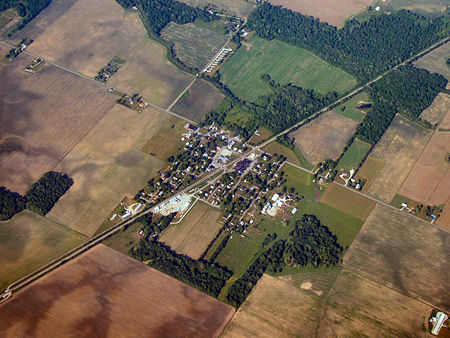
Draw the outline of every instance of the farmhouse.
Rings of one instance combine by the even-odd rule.
[[[448,317],[445,313],[441,312],[436,313],[436,317],[432,317],[429,321],[433,323],[433,327],[431,331],[432,334],[437,336],[439,333],[442,327],[446,325],[443,324],[447,321]]]

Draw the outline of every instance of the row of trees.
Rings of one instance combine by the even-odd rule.
[[[426,70],[416,68],[409,65],[400,67],[394,70],[367,88],[373,103],[372,109],[367,114],[363,121],[357,129],[357,133],[360,138],[372,144],[376,144],[390,124],[395,115],[399,113],[413,120],[419,120],[419,116],[426,108],[430,106],[439,92],[445,90],[448,81],[440,75],[436,74],[431,74]]]
[[[41,215],[44,215],[48,213],[59,199],[70,187],[73,183],[73,179],[67,175],[57,172],[51,171],[44,174],[37,182],[33,184],[29,191],[23,196],[15,192],[12,192],[4,187],[0,187],[0,220],[5,220],[9,219],[19,212],[26,208]]]
[[[17,30],[22,28],[30,21],[35,17],[45,8],[51,3],[51,0],[2,0],[0,3],[0,12],[9,8],[13,8],[17,9],[19,15],[24,18],[21,24],[16,28]]]
[[[143,238],[136,247],[132,248],[129,253],[132,257],[141,261],[149,261],[149,265],[154,268],[196,288],[212,296],[217,297],[227,281],[231,276],[233,272],[226,268],[216,264],[201,260],[195,260],[185,255],[179,254],[174,251],[169,247],[157,241],[147,238]]]
[[[247,25],[260,36],[267,39],[278,39],[300,47],[309,49],[336,66],[340,67],[364,82],[382,73],[402,61],[408,58],[448,35],[450,28],[447,22],[449,18],[439,17],[431,20],[410,12],[403,10],[387,15],[376,16],[367,21],[361,22],[355,19],[348,21],[342,29],[321,22],[315,18],[304,15],[266,2],[251,13]]]
[[[290,233],[288,240],[279,240],[271,247],[261,254],[242,276],[231,287],[227,295],[228,302],[235,307],[239,307],[265,272],[272,273],[280,273],[287,264],[294,266],[303,266],[310,265],[316,268],[322,266],[332,266],[339,263],[343,249],[339,244],[335,235],[324,225],[320,221],[316,216],[305,214],[301,219],[296,222],[295,227]],[[266,245],[277,236],[272,235],[268,235],[265,240]]]

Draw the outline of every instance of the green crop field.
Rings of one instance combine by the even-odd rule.
[[[360,162],[364,157],[370,149],[371,145],[365,142],[358,139],[355,139],[351,146],[347,150],[344,155],[340,160],[337,166],[337,169],[351,169],[357,167]]]
[[[50,220],[46,218],[26,210],[16,215],[10,220],[1,223],[0,230],[0,290],[4,289],[11,283],[36,270],[70,250],[83,242],[86,238],[85,236]]]
[[[330,91],[346,92],[356,86],[356,81],[353,77],[342,70],[329,64],[306,49],[298,48],[277,40],[269,41],[254,36],[248,41],[243,43],[239,50],[226,62],[220,71],[222,75],[222,80],[235,94],[243,99],[253,101],[262,95],[270,94],[270,89],[260,78],[262,74],[270,74],[273,80],[283,84],[292,83],[302,87],[315,89],[322,93]]]
[[[356,108],[362,104],[370,102],[368,94],[365,92],[363,92],[358,94],[353,97],[348,101],[340,105],[334,109],[337,113],[350,118],[356,121],[360,122],[364,119],[365,115],[363,110]]]
[[[175,43],[175,50],[179,59],[187,65],[191,67],[201,69],[216,55],[227,40],[227,36],[223,32],[218,34],[221,30],[219,23],[192,23],[181,25],[172,22],[168,26],[164,28],[161,34],[165,40],[170,41]]]
[[[303,214],[314,214],[336,235],[340,244],[345,248],[351,244],[358,233],[364,221],[323,203],[318,201],[321,193],[320,189],[314,184],[312,175],[290,165],[286,165],[282,168],[287,176],[286,187],[294,187],[304,198],[295,206],[298,210],[287,223],[283,221],[283,217],[279,215],[274,218],[267,216],[259,216],[255,221],[256,226],[248,230],[244,238],[237,234],[230,239],[216,261],[230,268],[235,273],[234,276],[239,278],[262,251],[261,244],[268,233],[277,233],[277,239],[287,238],[292,230],[296,220],[300,219]]]

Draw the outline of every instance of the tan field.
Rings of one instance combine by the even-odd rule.
[[[443,131],[450,131],[450,114],[447,109],[447,113],[442,121],[439,126],[439,129]],[[447,85],[447,88],[450,88],[450,85]]]
[[[24,69],[33,58],[21,53],[14,61],[0,69],[0,184],[20,193],[24,193],[43,173],[52,169],[113,106],[115,97],[106,93],[105,88],[85,79],[75,76],[56,67],[46,64],[35,74],[26,73]],[[0,52],[5,52],[3,47]]]
[[[202,202],[198,201],[195,205],[179,224],[173,224],[166,230],[164,232],[160,240],[177,252],[185,254],[197,260],[205,250],[220,228],[221,226],[220,219],[221,211]]]
[[[136,11],[125,11],[115,0],[102,0],[98,1],[78,0],[58,18],[48,23],[38,17],[30,24],[40,28],[41,33],[29,48],[36,54],[92,77],[115,56],[123,58],[127,61],[120,70],[110,78],[109,84],[131,94],[139,92],[145,98],[158,105],[167,107],[186,86],[191,80],[191,76],[179,70],[166,59],[166,49],[162,45],[147,37],[146,31]],[[65,6],[63,1],[56,1],[52,8],[56,12],[60,6]]]
[[[362,189],[363,192],[367,192],[372,184],[383,168],[385,164],[384,160],[377,159],[369,156],[364,163],[356,175],[356,179],[365,179],[366,181]]]
[[[378,204],[367,219],[354,246],[352,253],[345,264],[346,268],[378,283],[394,289],[411,297],[421,299],[445,310],[450,310],[447,287],[448,275],[446,271],[450,271],[450,264],[448,250],[450,243],[450,234],[431,225],[411,217],[403,213]]]
[[[163,165],[162,161],[140,151],[149,138],[159,130],[169,118],[168,114],[152,108],[147,108],[141,114],[120,105],[116,105],[63,160],[55,169],[68,173],[74,180],[74,184],[69,190],[56,204],[47,216],[89,236],[93,235],[110,213],[126,194],[134,196]]]
[[[0,331],[7,337],[123,337],[217,337],[234,313],[233,308],[191,287],[103,245],[99,245],[79,257],[55,270],[17,293],[8,301],[0,305]]]
[[[384,161],[385,164],[367,191],[371,195],[380,199],[385,202],[390,203],[406,178],[414,164],[427,144],[432,135],[432,132],[397,116],[374,149],[371,154],[374,158]],[[363,164],[362,170],[367,165]]]
[[[346,337],[350,336],[383,337],[423,337],[427,336],[423,329],[431,311],[431,307],[426,305],[419,301],[386,287],[359,276],[344,269],[337,279],[327,297],[327,308],[323,315],[317,337]]]
[[[2,290],[15,281],[31,273],[80,244],[86,239],[86,237],[46,218],[26,210],[15,215],[12,219],[4,222],[0,222],[0,290]]]
[[[427,145],[403,184],[398,193],[411,199],[425,204],[434,205],[441,205],[446,203],[450,195],[450,165],[446,159],[450,151],[450,132],[436,132]]]
[[[344,24],[346,19],[362,10],[363,10],[374,2],[373,0],[268,0],[274,5],[280,5],[284,7],[301,13],[305,15],[313,16],[320,19],[320,21],[325,22],[338,27],[342,27]]]
[[[450,230],[450,199],[445,205],[442,212],[440,217],[436,222],[438,225],[448,230]]]
[[[357,193],[339,185],[332,183],[327,188],[325,192],[321,197],[320,201],[341,211],[348,214],[363,220],[367,218],[374,207],[375,206],[375,202]]]
[[[309,162],[315,164],[326,159],[337,159],[343,150],[345,145],[359,123],[349,118],[333,112],[322,114],[322,115],[294,132],[289,134],[290,137],[295,137],[295,144]]]
[[[446,61],[450,54],[450,44],[448,41],[447,43],[426,55],[418,60],[413,64],[417,67],[426,69],[432,73],[438,73],[445,77],[448,80],[450,80],[450,68],[447,66]],[[427,2],[424,7],[429,6]]]
[[[450,95],[443,93],[439,93],[433,102],[433,104],[425,110],[424,110],[419,117],[429,122],[433,125],[440,125],[446,116],[449,116],[448,119],[450,122]],[[441,128],[445,128],[442,125]]]

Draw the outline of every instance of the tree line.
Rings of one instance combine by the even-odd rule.
[[[376,144],[390,124],[397,113],[399,113],[410,119],[420,121],[419,116],[426,108],[430,106],[439,92],[444,91],[448,81],[443,77],[435,73],[432,74],[426,70],[407,65],[394,70],[376,82],[371,85],[368,89],[373,105],[357,129],[357,133],[360,138],[372,144]]]
[[[15,8],[20,16],[23,17],[22,22],[16,27],[16,31],[22,28],[35,17],[45,8],[51,3],[51,0],[2,0],[0,3],[0,12],[9,8]]]
[[[26,208],[41,215],[44,215],[48,213],[59,199],[70,187],[73,183],[73,179],[68,176],[68,175],[53,171],[45,173],[36,183],[34,183],[24,196],[22,196],[16,192],[12,192],[4,187],[0,187],[0,220],[5,220],[9,219],[19,212]]]
[[[174,251],[169,247],[157,241],[150,238],[142,238],[137,246],[131,248],[129,254],[134,258],[141,261],[149,261],[148,265],[183,282],[188,284],[212,296],[217,297],[227,281],[231,276],[233,272],[224,267],[202,260],[195,260],[185,255],[179,254]]]
[[[290,232],[288,240],[280,240],[274,243],[272,247],[263,252],[240,278],[231,286],[226,297],[228,302],[235,307],[239,307],[265,272],[274,274],[281,272],[286,265],[297,266],[303,266],[310,265],[315,268],[322,266],[333,266],[339,263],[343,249],[338,242],[337,237],[324,225],[320,221],[316,216],[305,214],[300,220],[296,221],[295,228]],[[277,237],[272,235],[263,242],[267,244]]]
[[[296,46],[309,49],[332,64],[341,68],[357,77],[361,82],[365,82],[384,72],[400,62],[405,60],[448,35],[450,28],[448,21],[448,14],[431,20],[411,12],[403,10],[394,13],[377,16],[363,22],[353,19],[348,21],[343,28],[339,29],[326,23],[321,22],[317,19],[265,2],[250,14],[247,25],[260,36],[268,40],[276,39],[281,40]]]

